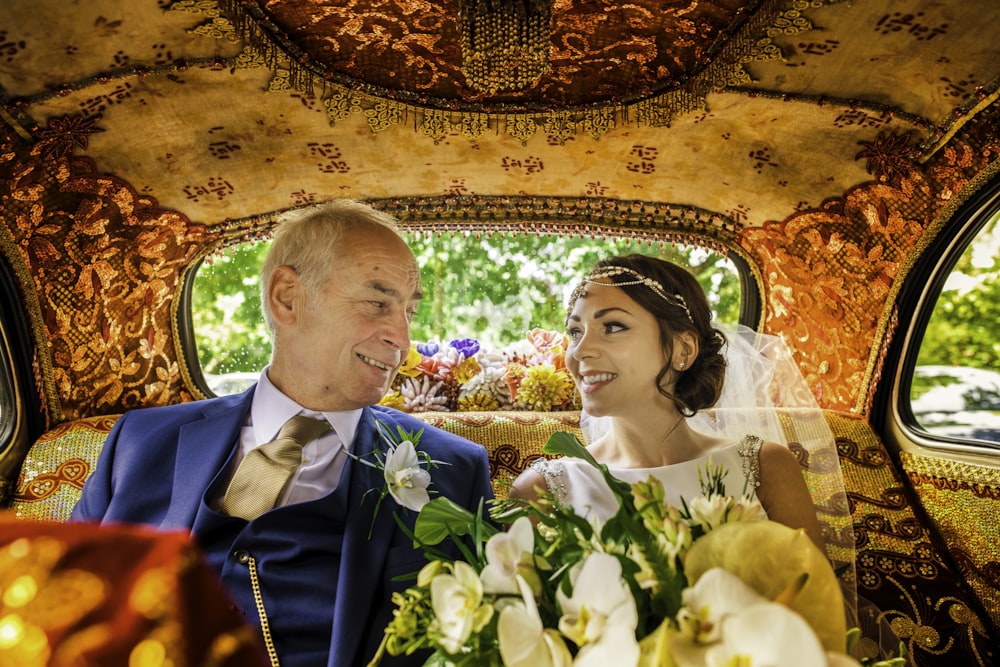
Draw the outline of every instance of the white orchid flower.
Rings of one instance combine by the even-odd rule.
[[[638,617],[635,601],[622,578],[621,563],[612,555],[601,553],[592,553],[584,560],[575,577],[572,596],[568,597],[560,590],[557,597],[563,613],[558,625],[561,632],[580,647],[573,667],[602,667],[606,665],[636,665],[641,651],[635,636]]]
[[[736,576],[721,568],[712,568],[704,573],[697,581],[695,585],[684,590],[682,594],[683,607],[678,617],[679,625],[683,634],[697,644],[706,644],[718,641],[722,622],[726,618],[756,604],[768,601],[762,596]]]
[[[492,605],[482,605],[483,591],[478,575],[472,567],[463,561],[456,561],[453,565],[453,574],[440,574],[431,581],[431,603],[435,616],[435,623],[440,634],[439,644],[450,653],[457,653],[474,631],[479,631],[492,619],[493,609]]]
[[[573,659],[563,639],[556,630],[544,628],[530,585],[522,577],[517,576],[516,581],[522,600],[508,602],[500,612],[497,627],[500,653],[505,667],[570,667],[573,663]]]
[[[680,617],[682,632],[670,639],[671,653],[678,667],[720,667],[728,665],[766,665],[770,667],[797,667],[801,665],[828,665],[827,656],[816,634],[802,617],[784,605],[769,601],[735,576],[718,567],[706,572],[693,587],[683,593],[684,608]]]
[[[531,586],[532,591],[540,591],[540,581],[533,565],[534,533],[531,521],[526,517],[519,517],[506,532],[497,533],[486,542],[485,549],[487,564],[479,575],[485,592],[490,594],[509,595],[519,595],[518,576],[525,578]]]
[[[770,602],[764,602],[747,608],[725,619],[722,626],[722,637],[721,642],[709,648],[706,656],[708,665],[725,665],[736,664],[767,665],[771,667],[799,667],[803,665],[826,665],[826,654],[818,638],[809,625],[801,616],[782,604]]]
[[[383,472],[388,491],[395,501],[402,506],[415,511],[420,511],[429,500],[429,495],[427,489],[431,481],[430,474],[420,466],[414,445],[410,440],[405,440],[395,445],[390,445],[386,455]]]

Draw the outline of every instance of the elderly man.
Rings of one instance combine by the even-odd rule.
[[[385,394],[410,347],[409,326],[421,298],[419,267],[391,218],[355,201],[329,203],[278,225],[261,277],[262,304],[273,339],[273,356],[254,387],[239,395],[128,412],[117,422],[72,517],[76,520],[149,524],[164,530],[190,529],[242,612],[261,628],[272,663],[286,667],[363,665],[374,655],[392,610],[391,593],[408,585],[392,579],[418,571],[426,561],[395,522],[394,513],[411,526],[416,513],[402,508],[387,497],[377,505],[386,484],[382,471],[367,464],[393,444],[378,433],[424,430],[417,447],[441,464],[432,468],[430,490],[476,512],[481,501],[492,497],[486,452],[481,446],[428,426],[405,414],[375,405]],[[387,659],[384,664],[423,664],[423,655]]]

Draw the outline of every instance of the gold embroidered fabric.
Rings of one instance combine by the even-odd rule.
[[[10,510],[19,519],[62,522],[68,520],[73,508],[80,497],[84,483],[94,469],[106,436],[120,415],[106,415],[65,423],[43,434],[30,449],[22,465]]]
[[[414,415],[430,424],[483,445],[488,451],[492,485],[497,498],[507,498],[512,481],[533,461],[544,456],[540,450],[552,434],[558,431],[566,431],[582,438],[578,412],[481,412],[441,413],[422,413]]]
[[[1000,625],[1000,519],[1000,472],[995,468],[932,458],[904,452],[901,455],[901,463],[923,506],[945,543],[963,576],[995,624]]]
[[[854,519],[857,554],[857,591],[880,610],[881,618],[904,644],[914,665],[994,665],[1000,658],[990,640],[987,618],[982,615],[980,602],[967,594],[961,576],[931,530],[922,520],[922,511],[912,489],[896,471],[886,447],[863,418],[827,411],[825,415],[836,437],[841,466]],[[875,650],[870,638],[864,638],[861,649]]]

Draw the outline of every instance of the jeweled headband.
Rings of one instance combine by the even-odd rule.
[[[584,293],[585,285],[590,284],[602,286],[620,287],[635,285],[644,285],[669,304],[683,309],[689,320],[694,324],[694,320],[683,296],[678,293],[668,294],[661,283],[630,268],[617,266],[607,266],[596,269],[583,279],[579,285],[573,290],[570,300],[570,309]],[[631,276],[633,280],[617,282],[613,280],[603,280],[623,275]]]

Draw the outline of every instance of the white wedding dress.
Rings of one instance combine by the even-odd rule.
[[[740,441],[714,449],[697,458],[670,465],[651,468],[608,468],[612,476],[630,484],[648,480],[651,475],[663,484],[666,502],[680,510],[682,503],[703,495],[699,478],[705,476],[709,467],[716,468],[721,466],[725,473],[723,480],[727,495],[741,497],[747,494],[754,494],[759,482],[758,456],[762,441],[758,436],[748,435]],[[564,457],[555,460],[538,459],[529,466],[545,479],[548,491],[561,506],[572,507],[576,514],[589,520],[593,518],[605,521],[618,512],[618,502],[607,485],[599,469],[583,459]]]

